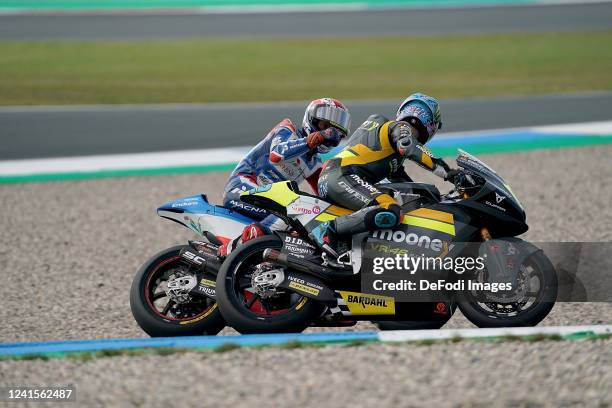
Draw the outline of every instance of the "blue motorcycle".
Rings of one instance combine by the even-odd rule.
[[[138,271],[133,281],[130,294],[130,303],[133,316],[141,328],[152,337],[164,336],[215,335],[225,327],[225,322],[218,309],[215,296],[216,276],[222,261],[217,255],[217,249],[225,241],[240,235],[245,226],[254,221],[239,213],[209,203],[205,195],[195,195],[166,203],[156,210],[159,216],[181,224],[200,236],[201,240],[189,241],[187,245],[179,245],[164,250],[151,257]]]

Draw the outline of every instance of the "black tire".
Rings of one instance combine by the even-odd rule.
[[[245,272],[249,265],[260,263],[263,251],[268,248],[281,249],[282,241],[275,235],[268,235],[251,241],[241,246],[230,255],[223,264],[218,274],[216,291],[219,308],[227,324],[242,334],[255,333],[268,333],[301,332],[305,329],[321,314],[324,307],[311,299],[296,295],[297,299],[286,309],[279,314],[265,315],[251,311],[253,306],[249,309],[239,293],[241,289],[237,288],[239,276]]]
[[[153,278],[164,272],[185,263],[179,258],[179,252],[185,246],[174,246],[158,253],[146,262],[137,272],[132,283],[130,294],[130,305],[133,316],[140,327],[148,334],[153,337],[205,335],[215,335],[225,327],[225,323],[215,302],[208,299],[201,313],[181,319],[163,315],[156,307],[154,303],[157,300],[151,299],[152,294],[151,287]]]
[[[433,330],[442,328],[450,319],[453,315],[457,307],[457,304],[453,302],[451,308],[451,312],[446,318],[433,320],[413,321],[380,321],[375,323],[381,331],[394,330]]]
[[[556,272],[552,264],[542,251],[539,251],[526,258],[522,265],[528,265],[539,270],[544,281],[543,290],[540,291],[540,298],[548,300],[537,301],[531,306],[523,312],[519,312],[516,316],[500,316],[493,313],[488,313],[475,302],[473,301],[469,292],[463,292],[459,297],[459,308],[468,320],[480,328],[511,327],[522,327],[535,326],[545,318],[554,306],[555,302],[549,299],[556,299],[558,287]]]

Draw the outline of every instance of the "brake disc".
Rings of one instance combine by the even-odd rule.
[[[517,278],[517,285],[511,293],[504,291],[500,293],[488,292],[484,295],[485,298],[483,303],[492,303],[490,304],[498,303],[502,304],[519,303],[525,304],[527,302],[524,298],[528,290],[527,279],[530,274],[524,266],[521,266],[519,275]],[[479,283],[486,283],[486,281],[483,274],[481,274],[478,280]]]

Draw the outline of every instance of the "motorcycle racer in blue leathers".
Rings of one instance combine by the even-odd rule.
[[[225,207],[246,215],[258,221],[246,227],[241,236],[223,244],[219,250],[220,256],[226,256],[241,243],[268,233],[272,230],[284,228],[284,222],[261,208],[241,202],[240,197],[241,193],[260,186],[281,181],[292,180],[299,183],[306,180],[314,192],[318,194],[317,184],[322,165],[319,154],[327,152],[337,145],[349,133],[350,117],[348,109],[338,100],[331,98],[321,98],[312,101],[306,109],[301,127],[297,127],[290,119],[284,119],[280,122],[243,158],[232,172],[224,190],[223,203]]]

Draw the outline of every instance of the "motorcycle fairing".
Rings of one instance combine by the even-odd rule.
[[[282,283],[277,286],[283,288],[328,305],[330,313],[337,316],[352,316],[356,315],[363,316],[381,315],[392,316],[396,314],[396,304],[395,299],[391,297],[357,292],[346,290],[333,290],[328,287],[326,283],[312,275],[292,270],[285,270],[285,277]]]
[[[318,197],[301,192],[295,182],[291,181],[284,181],[263,186],[241,194],[241,200],[247,203],[263,207],[271,210],[298,221],[305,226],[309,224],[312,220],[317,220],[316,225],[328,221],[332,220],[338,216],[352,213],[354,211],[337,206],[325,201]]]
[[[395,315],[396,311],[396,303],[394,297],[383,296],[349,291],[339,290],[335,292],[338,310],[331,309],[332,313],[340,312],[344,316],[349,316],[358,315],[362,316],[377,315]]]
[[[275,212],[282,214],[286,212],[285,208],[299,197],[294,188],[298,187],[292,185],[296,182],[284,181],[265,185],[242,193],[240,196],[241,201],[268,209]]]
[[[322,224],[343,215],[352,213],[352,210],[333,205],[317,197],[300,192],[294,182],[286,181],[264,186],[242,194],[241,199],[248,203],[266,208],[275,208],[286,217],[297,221],[310,233]],[[396,234],[395,237],[402,233],[423,236],[430,240],[438,240],[444,242],[446,250],[441,256],[446,256],[451,241],[471,241],[477,230],[471,223],[470,217],[460,208],[432,202],[427,208],[423,207],[414,209],[407,212],[402,223],[392,230],[381,230],[375,231],[369,236],[377,238],[376,233],[384,238],[384,234]],[[355,274],[359,271],[361,263],[361,256],[356,256],[351,261]],[[353,239],[353,249],[358,243]]]
[[[522,234],[528,230],[527,224],[525,223],[526,215],[521,203],[505,181],[494,171],[482,161],[466,152],[460,149],[457,159],[457,164],[468,172],[484,179],[485,183],[479,191],[468,198],[455,203],[455,205],[475,210],[490,216],[495,219],[495,225],[485,225],[497,236],[513,236]]]
[[[169,202],[161,206],[157,210],[157,214],[161,217],[169,219],[187,227],[199,235],[204,235],[206,231],[210,231],[221,239],[230,239],[241,234],[245,226],[254,222],[254,220],[244,215],[219,206],[209,204],[205,195],[194,195]]]
[[[438,231],[454,237],[456,232],[453,213],[441,211],[429,208],[419,208],[409,212],[403,217],[402,224],[410,225],[426,229]]]
[[[283,245],[280,252],[290,254],[294,257],[302,259],[306,259],[319,258],[318,255],[315,255],[316,247],[305,240],[299,237],[294,236],[288,233],[280,231],[277,231],[276,234],[283,241]]]

